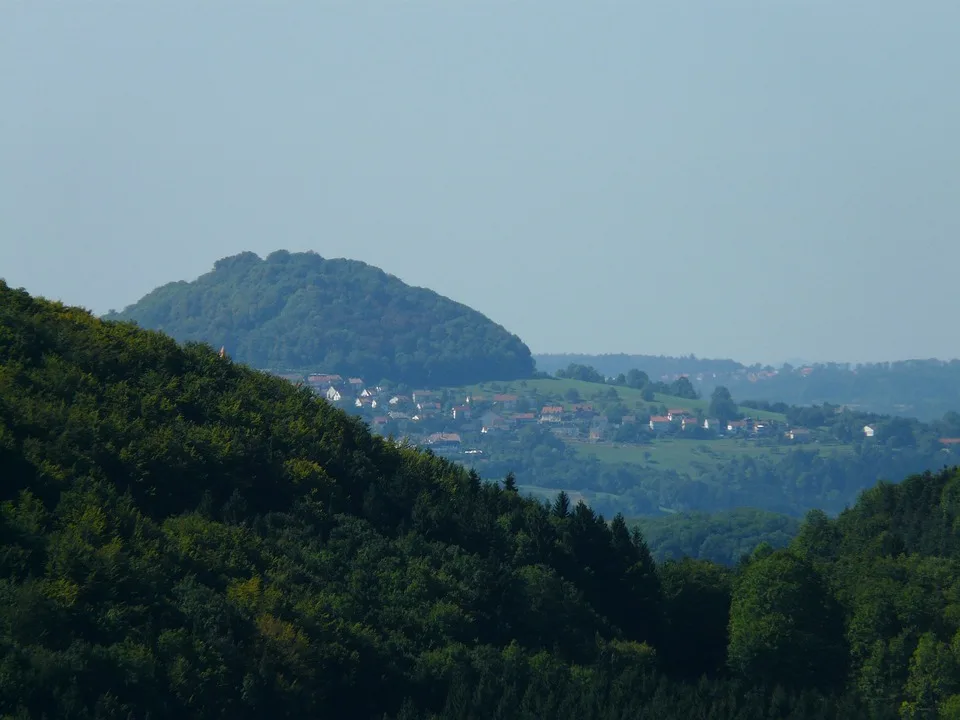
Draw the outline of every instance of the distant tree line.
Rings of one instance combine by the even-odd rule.
[[[748,366],[731,360],[618,354],[604,355],[561,354],[535,356],[538,367],[544,371],[555,372],[574,364],[594,367],[606,377],[614,377],[633,368],[643,368],[653,378],[675,377],[684,374],[698,378],[696,386],[701,393],[711,392],[717,385],[727,386],[737,396],[749,395],[758,400],[791,405],[815,405],[825,403],[856,406],[858,410],[888,415],[900,415],[928,421],[941,417],[949,411],[960,410],[960,360],[919,359],[903,361],[856,364],[829,362],[796,367],[786,364],[778,368],[759,364]],[[755,376],[759,373],[763,374],[761,381]]]
[[[792,517],[750,508],[739,509],[713,513],[683,513],[666,515],[662,517],[637,519],[635,523],[641,530],[653,557],[658,562],[691,558],[734,567],[758,547],[765,544],[774,549],[786,547],[798,533],[800,522]]]
[[[743,365],[733,360],[699,358],[693,355],[674,357],[659,355],[604,354],[594,355],[593,354],[536,354],[535,360],[539,369],[552,373],[574,364],[592,366],[608,377],[614,377],[635,368],[642,368],[654,378],[670,377],[683,374],[696,375],[701,373],[725,375],[743,369]]]
[[[687,399],[698,399],[699,395],[692,385],[687,377],[681,377],[670,383],[651,380],[647,373],[634,368],[625,373],[621,373],[613,377],[605,377],[592,366],[572,363],[566,367],[556,371],[555,377],[562,379],[570,379],[594,383],[603,383],[615,386],[628,387],[643,391],[643,398],[648,401],[653,400],[655,392]]]

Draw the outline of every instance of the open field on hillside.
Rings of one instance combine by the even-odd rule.
[[[695,412],[701,409],[705,414],[709,406],[709,398],[692,400],[657,394],[652,404],[644,401],[640,390],[624,387],[566,379],[532,379],[525,380],[485,383],[462,388],[467,392],[488,395],[495,393],[511,393],[544,401],[552,399],[562,400],[567,407],[571,402],[563,399],[570,389],[576,390],[583,402],[591,402],[600,408],[619,401],[629,408],[639,411],[651,412],[662,404],[669,409],[685,409]],[[785,416],[781,414],[742,408],[745,414],[758,418],[786,422]],[[615,390],[619,400],[615,400],[610,394],[610,390]]]
[[[790,446],[761,446],[752,441],[740,441],[732,439],[712,440],[687,440],[661,439],[647,445],[578,442],[571,444],[582,457],[595,456],[600,462],[619,463],[632,463],[685,473],[696,477],[733,458],[742,456],[775,458],[796,449]],[[851,446],[835,445],[828,446],[810,445],[808,449],[818,449],[824,454],[850,452]]]
[[[775,447],[759,447],[753,443],[730,440],[711,440],[697,441],[664,439],[645,445],[571,443],[579,454],[585,457],[594,456],[602,462],[618,463],[622,462],[653,466],[666,470],[670,469],[693,476],[699,475],[734,457],[747,456],[756,457],[782,454],[786,450]]]

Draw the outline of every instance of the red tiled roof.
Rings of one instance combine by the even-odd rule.
[[[650,416],[650,422],[659,423],[669,423],[670,419],[666,416]]]
[[[518,399],[518,395],[508,394],[498,394],[494,396],[494,402],[514,402]]]

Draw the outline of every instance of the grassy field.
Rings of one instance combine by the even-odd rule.
[[[662,439],[645,446],[578,443],[573,444],[579,454],[585,457],[594,456],[602,462],[616,463],[620,462],[651,466],[666,470],[670,469],[696,477],[732,458],[746,455],[754,457],[769,456],[783,453],[785,449],[774,447],[759,447],[752,443],[744,443],[734,440],[682,440]]]
[[[775,458],[795,448],[788,446],[759,446],[753,442],[728,439],[706,440],[683,440],[661,439],[645,446],[631,445],[576,443],[571,444],[582,457],[595,456],[600,462],[619,463],[634,463],[666,470],[670,469],[696,477],[733,458],[742,456]],[[824,454],[850,452],[852,447],[843,445],[829,446],[815,446]]]
[[[497,393],[511,393],[519,395],[535,395],[539,400],[562,399],[570,389],[575,389],[583,402],[591,402],[599,409],[617,401],[607,396],[611,389],[616,390],[620,400],[626,407],[647,413],[652,405],[643,401],[641,390],[566,379],[535,379],[529,380],[488,383],[462,388],[463,391],[488,396]],[[709,406],[709,399],[690,400],[656,393],[653,406],[666,405],[668,409],[685,409],[695,412],[699,410],[706,412]],[[781,414],[742,408],[744,414],[757,418],[786,422],[785,416]],[[563,400],[563,404],[568,407],[571,402]]]
[[[764,457],[773,459],[790,451],[790,446],[759,446],[755,441],[726,438],[706,440],[658,439],[647,445],[604,443],[570,442],[571,446],[584,458],[593,457],[604,463],[627,463],[675,471],[697,477],[738,456]],[[481,384],[459,389],[464,395],[475,394],[489,398],[498,393],[510,393],[528,398],[531,412],[546,404],[562,404],[568,408],[572,403],[564,398],[570,389],[575,389],[583,402],[590,402],[599,411],[618,401],[644,420],[660,406],[706,412],[710,401],[706,399],[691,400],[657,394],[653,403],[643,401],[641,391],[633,389],[566,379],[536,379],[530,380]],[[744,415],[786,423],[785,415],[742,408]],[[834,445],[811,445],[825,454],[850,452],[850,446]],[[544,494],[556,493],[552,488],[542,488]],[[609,395],[611,389],[616,389],[618,400]]]

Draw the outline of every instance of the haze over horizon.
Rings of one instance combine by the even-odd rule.
[[[895,2],[694,2],[676,5],[553,2],[248,5],[178,1],[155,5],[7,3],[0,14],[0,275],[13,285],[101,313],[126,306],[167,281],[195,279],[223,256],[283,249],[358,259],[475,308],[518,335],[536,352],[684,354],[777,364],[790,357],[853,362],[960,356],[960,340],[942,318],[957,306],[952,287],[960,260],[959,97],[949,91],[960,71],[960,5],[934,1],[917,7]]]

